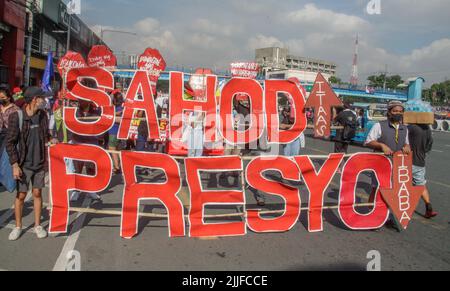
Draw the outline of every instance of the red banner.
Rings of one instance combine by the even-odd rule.
[[[258,64],[253,62],[238,62],[236,63],[232,63],[231,66],[231,73],[232,77],[240,77],[245,78],[256,79],[257,76],[259,72],[260,68]]]
[[[107,46],[102,45],[98,45],[93,47],[92,48],[88,55],[88,65],[91,67],[102,67],[110,69],[116,68],[117,62],[116,58],[112,52]]]
[[[138,69],[141,70],[147,71],[149,75],[153,94],[156,94],[157,83],[161,73],[163,71],[166,69],[166,63],[163,57],[160,52],[156,49],[151,48],[147,48],[143,54],[139,57],[138,62]]]
[[[67,72],[74,68],[83,68],[87,66],[86,62],[81,54],[75,52],[69,51],[67,54],[60,59],[57,65],[58,70],[60,74],[64,79],[67,73]]]

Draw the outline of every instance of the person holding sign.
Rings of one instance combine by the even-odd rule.
[[[388,120],[377,123],[372,128],[366,140],[365,145],[373,149],[377,152],[381,152],[388,156],[392,156],[397,152],[401,151],[406,155],[411,154],[411,148],[410,146],[408,128],[403,123],[403,117],[405,109],[401,101],[391,101],[388,106]],[[377,187],[376,177],[373,176],[372,186],[373,188],[369,201],[371,203],[374,201],[376,193]]]

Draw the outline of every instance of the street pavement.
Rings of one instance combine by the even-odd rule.
[[[249,231],[244,237],[210,238],[206,239],[180,238],[172,239],[168,237],[167,220],[142,218],[139,221],[139,235],[130,241],[120,238],[120,217],[103,215],[71,213],[69,233],[39,241],[32,231],[33,223],[32,200],[26,204],[24,223],[28,230],[18,242],[8,242],[8,236],[14,223],[11,208],[15,199],[12,194],[0,191],[0,270],[64,270],[68,269],[95,270],[240,271],[361,270],[367,270],[369,251],[376,250],[381,254],[381,270],[450,270],[450,215],[450,133],[434,133],[435,144],[433,152],[428,157],[428,171],[429,187],[434,205],[439,214],[436,219],[426,220],[417,213],[423,214],[424,206],[422,201],[408,231],[400,232],[390,226],[378,231],[349,231],[340,221],[336,210],[324,211],[324,231],[319,233],[307,233],[307,212],[303,211],[297,225],[289,232],[278,234],[256,234]],[[109,188],[101,194],[104,203],[90,206],[96,209],[121,210],[123,188],[121,176],[114,176]],[[326,155],[333,151],[333,143],[326,141],[317,140],[307,137],[307,148],[301,153],[312,155]],[[338,205],[339,177],[337,174],[326,193],[325,205]],[[360,202],[367,202],[371,179],[362,175],[358,184]],[[150,213],[165,213],[165,209],[156,202],[145,201],[141,206],[140,211]],[[267,210],[282,210],[281,200],[267,195]],[[206,214],[239,212],[235,207],[222,207],[222,209],[208,208]],[[308,195],[306,187],[300,185],[303,208],[307,207]],[[250,188],[246,192],[249,208],[257,207]],[[90,199],[83,197],[73,207],[89,207]],[[351,146],[350,153],[370,151],[364,148]],[[205,180],[205,187],[216,187],[216,182]],[[185,202],[188,194],[184,187],[180,195]],[[44,225],[48,227],[48,212],[44,211]],[[150,177],[154,178],[161,175],[155,171]],[[45,189],[45,199],[48,203],[48,189]],[[220,180],[219,186],[227,182]]]

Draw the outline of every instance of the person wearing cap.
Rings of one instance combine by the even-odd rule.
[[[13,90],[13,97],[15,105],[16,105],[20,108],[22,108],[25,103],[25,101],[23,93],[23,89],[19,88],[20,87],[15,87]]]
[[[377,152],[381,152],[390,157],[395,153],[400,151],[407,155],[411,154],[411,149],[410,145],[408,128],[403,123],[403,117],[405,109],[403,103],[399,101],[391,101],[388,106],[388,119],[385,121],[381,121],[373,126],[366,140],[365,145]],[[372,176],[372,192],[369,201],[371,204],[375,200],[377,185],[376,177]]]
[[[8,131],[6,141],[6,148],[13,170],[13,175],[17,182],[17,194],[15,202],[15,209],[16,227],[11,233],[9,237],[9,241],[14,241],[20,238],[22,231],[22,218],[24,202],[28,192],[30,181],[32,185],[32,194],[34,199],[35,221],[35,226],[34,231],[39,239],[46,238],[48,234],[41,225],[42,203],[42,190],[45,186],[46,145],[51,139],[48,123],[48,117],[45,111],[47,93],[40,88],[36,87],[30,87],[25,92],[24,97],[26,104],[22,109],[10,115],[8,122]]]

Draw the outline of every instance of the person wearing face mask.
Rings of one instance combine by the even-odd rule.
[[[31,181],[32,187],[32,194],[34,199],[35,221],[35,226],[34,231],[39,239],[47,238],[47,233],[41,225],[42,203],[42,190],[45,186],[46,145],[51,139],[48,123],[48,117],[45,111],[46,102],[44,97],[48,97],[48,93],[37,87],[30,87],[25,91],[24,98],[26,103],[22,109],[10,115],[8,122],[8,131],[6,141],[6,148],[13,170],[13,175],[17,182],[17,194],[15,202],[15,209],[16,227],[11,233],[9,237],[9,241],[15,241],[22,235],[22,216],[24,203]]]
[[[408,127],[403,124],[403,117],[405,109],[401,101],[391,101],[388,106],[388,119],[385,121],[381,121],[373,126],[366,140],[365,145],[377,152],[382,152],[387,156],[392,157],[397,152],[402,152],[406,155],[412,154],[410,144]],[[375,200],[378,182],[373,174],[372,179],[372,192],[369,199],[369,203],[373,203]]]
[[[14,113],[18,111],[19,109],[13,102],[12,96],[10,94],[8,88],[0,88],[0,184],[4,185],[4,186],[8,192],[14,192],[16,184],[12,174],[12,169],[9,162],[9,158],[6,152],[5,146],[7,133],[8,129],[8,124],[9,116]]]
[[[372,128],[366,140],[365,145],[378,152],[382,152],[388,156],[393,156],[394,153],[401,151],[405,154],[410,155],[411,150],[408,133],[408,128],[403,124],[404,106],[400,101],[391,101],[388,106],[388,120],[377,123]]]

